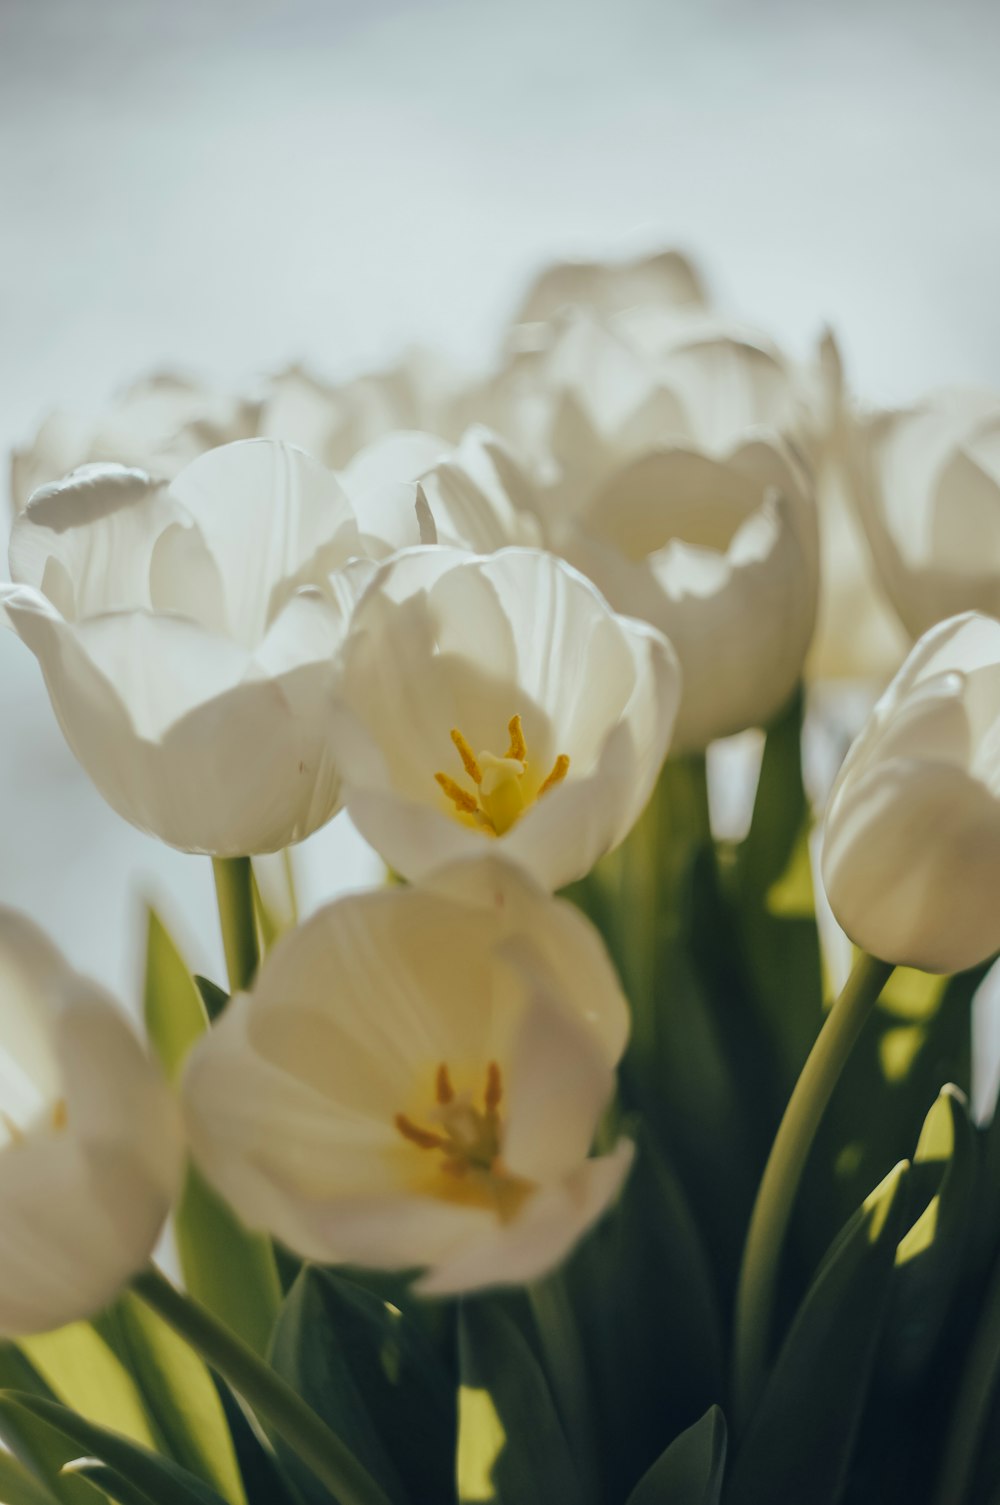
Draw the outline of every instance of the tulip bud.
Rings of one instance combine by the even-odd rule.
[[[179,1183],[183,1156],[179,1117],[170,1093],[123,1016],[104,992],[72,971],[49,941],[26,918],[0,909],[0,1334],[36,1334],[92,1315],[113,1299],[122,1285],[148,1261]]]
[[[956,972],[978,964],[1000,948],[1000,668],[1000,621],[969,612],[935,626],[918,642],[878,703],[850,750],[833,789],[825,818],[822,863],[823,880],[835,917],[856,945],[886,961],[940,973]]]

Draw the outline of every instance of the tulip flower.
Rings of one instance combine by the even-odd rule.
[[[978,391],[953,391],[932,395],[913,408],[879,414],[860,426],[853,445],[856,497],[872,553],[886,591],[907,631],[915,638],[937,622],[971,608],[993,615],[1000,613],[1000,578],[994,565],[1000,546],[1000,399]]]
[[[310,834],[338,810],[340,785],[328,738],[333,661],[347,627],[358,566],[345,567],[362,549],[356,518],[336,477],[301,452],[270,440],[222,446],[193,462],[167,487],[138,470],[91,466],[36,494],[14,525],[9,556],[13,586],[0,588],[0,611],[40,662],[55,710],[71,747],[107,801],[129,821],[176,847],[225,857],[274,851]]]
[[[132,384],[98,421],[59,411],[47,416],[30,444],[13,452],[11,466],[11,491],[15,509],[21,511],[34,491],[89,463],[114,462],[145,469],[160,479],[168,479],[205,450],[237,440],[252,437],[256,430],[258,406],[255,402],[210,391],[195,381],[170,373],[158,373]]]
[[[564,307],[582,307],[600,316],[612,315],[639,306],[646,310],[662,307],[675,310],[697,308],[705,303],[705,292],[698,269],[680,251],[668,250],[630,260],[615,262],[570,261],[553,263],[542,270],[531,284],[514,317],[514,325],[550,320]]]
[[[34,924],[10,910],[0,910],[0,1334],[34,1334],[95,1314],[147,1263],[179,1184],[183,1147],[178,1114],[170,1093],[119,1010],[99,987],[76,974]]]
[[[274,947],[249,993],[235,997],[217,1027],[196,1045],[184,1074],[183,1093],[190,1143],[203,1172],[249,1226],[268,1231],[305,1258],[391,1269],[423,1268],[422,1291],[448,1293],[537,1279],[558,1263],[615,1196],[629,1165],[631,1146],[624,1142],[608,1155],[587,1158],[627,1035],[627,1007],[598,934],[573,906],[550,898],[514,868],[492,857],[452,867],[424,886],[345,896],[326,907]]]
[[[682,447],[653,450],[614,473],[580,515],[563,531],[563,552],[596,583],[614,607],[642,618],[664,632],[675,647],[683,670],[684,687],[673,744],[679,750],[701,750],[714,739],[766,722],[790,696],[799,678],[815,623],[818,567],[815,510],[807,478],[789,451],[758,439],[718,458]]]
[[[655,629],[615,614],[591,584],[561,560],[536,550],[507,549],[485,557],[441,547],[406,550],[382,566],[360,600],[342,652],[332,742],[344,781],[345,802],[355,826],[394,869],[411,880],[492,845],[553,889],[583,875],[628,833],[648,799],[665,756],[680,693],[680,675],[674,651]]]
[[[831,795],[825,819],[822,862],[823,881],[835,916],[856,945],[885,961],[947,974],[977,965],[1000,947],[1000,912],[996,903],[1000,860],[1000,622],[971,612],[937,625],[916,644],[848,753]]]

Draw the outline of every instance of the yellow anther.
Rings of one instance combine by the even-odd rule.
[[[60,1131],[65,1128],[68,1120],[68,1112],[66,1103],[64,1099],[59,1099],[54,1106],[52,1110],[51,1119],[52,1126],[55,1130]]]
[[[437,1069],[435,1088],[436,1101],[441,1105],[447,1105],[453,1101],[455,1094],[447,1064],[442,1062]]]
[[[434,777],[461,817],[469,817],[488,836],[502,836],[515,824],[532,801],[533,780],[529,772],[527,744],[520,716],[516,713],[508,722],[509,746],[505,757],[499,757],[485,750],[476,755],[457,727],[450,734],[468,776],[476,786],[475,793],[466,790],[446,773],[436,772]],[[533,796],[537,799],[563,780],[568,772],[571,759],[560,753],[547,777]]]
[[[520,716],[516,714],[508,722],[508,729],[510,741],[506,756],[509,759],[515,759],[525,763],[527,756],[527,749]]]
[[[479,808],[478,801],[474,796],[463,789],[450,776],[438,771],[434,776],[439,785],[460,811],[470,814],[475,814]]]
[[[556,759],[552,769],[539,788],[537,796],[539,798],[564,780],[568,772],[570,764],[569,756],[561,753]]]
[[[450,736],[460,756],[468,776],[478,785],[482,779],[482,775],[479,764],[474,753],[466,740],[457,728],[452,728]]]
[[[404,1113],[397,1113],[394,1118],[395,1127],[405,1138],[422,1149],[447,1149],[449,1142],[443,1135],[422,1128],[415,1124]]]

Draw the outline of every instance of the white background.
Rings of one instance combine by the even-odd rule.
[[[950,381],[1000,382],[1000,195],[998,187],[1000,7],[989,1],[739,0],[567,0],[298,0],[0,0],[0,446],[10,447],[54,404],[96,410],[116,386],[152,365],[175,364],[230,383],[300,355],[336,375],[385,358],[414,338],[440,343],[471,359],[482,358],[526,276],[546,257],[681,245],[701,254],[720,297],[802,350],[826,319],[839,329],[856,388],[882,402]],[[106,809],[64,748],[28,650],[0,634],[0,900],[29,910],[75,960],[136,1004],[140,896],[154,895],[201,967],[219,967],[207,861],[162,850]],[[302,852],[304,881],[312,897],[365,876],[364,858],[339,821]]]

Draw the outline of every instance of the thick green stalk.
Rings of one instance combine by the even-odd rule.
[[[132,1289],[212,1367],[285,1442],[342,1505],[391,1505],[385,1493],[344,1444],[282,1378],[247,1345],[193,1299],[178,1290],[152,1266],[132,1279]]]
[[[864,954],[860,955],[845,986],[828,1015],[798,1079],[775,1137],[758,1191],[744,1248],[737,1293],[735,1317],[734,1409],[738,1424],[744,1427],[760,1391],[767,1363],[775,1293],[783,1244],[801,1177],[821,1119],[853,1048],[894,967]]]
[[[934,1498],[934,1505],[964,1505],[969,1495],[1000,1375],[1000,1260],[997,1260],[986,1295],[982,1315],[973,1334],[968,1356],[958,1387],[952,1411],[952,1420],[945,1443],[942,1465]]]
[[[252,866],[249,858],[212,858],[225,957],[231,993],[248,988],[260,962],[254,904]]]

